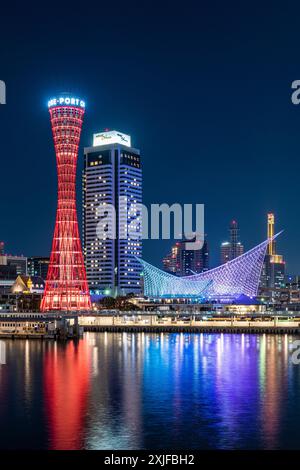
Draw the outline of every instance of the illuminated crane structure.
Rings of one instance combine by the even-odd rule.
[[[41,304],[41,311],[70,311],[87,310],[91,308],[91,304],[79,234],[76,207],[76,172],[79,144],[85,108],[85,102],[80,99],[63,94],[52,99],[48,103],[56,155],[58,182],[58,201],[56,219],[50,261],[44,294]]]

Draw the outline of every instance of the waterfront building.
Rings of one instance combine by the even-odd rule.
[[[239,229],[238,224],[236,220],[232,220],[229,227],[230,239],[229,241],[226,241],[221,244],[221,265],[243,254],[244,252],[244,247],[239,239]]]
[[[4,249],[5,245],[3,241],[0,241],[0,256],[3,255],[4,255]]]
[[[286,287],[288,288],[300,290],[300,276],[298,275],[287,275],[286,278]]]
[[[291,304],[296,304],[294,303],[300,304],[300,276],[296,275],[295,276],[287,275],[286,278],[286,289],[288,293],[288,303]]]
[[[141,275],[141,266],[137,259],[142,253],[141,231],[142,175],[142,168],[140,151],[131,146],[131,137],[118,131],[105,131],[93,135],[93,147],[84,148],[83,192],[83,243],[87,277],[91,293],[113,296],[140,293],[142,288]],[[108,230],[108,224],[114,225],[114,237],[103,234],[99,235],[98,227]],[[135,223],[137,237],[132,238],[127,231],[128,227]],[[111,213],[105,212],[106,207],[115,208],[115,221]],[[121,208],[120,201],[125,205],[126,212]],[[121,235],[125,233],[129,234],[125,237]]]
[[[50,261],[44,294],[41,305],[41,311],[62,310],[70,311],[87,310],[91,309],[91,303],[86,276],[77,220],[76,199],[76,173],[78,150],[85,108],[85,102],[78,98],[63,94],[58,97],[51,99],[48,103],[56,155],[58,182],[58,199],[56,219]]]
[[[240,256],[216,268],[201,273],[183,277],[179,277],[161,270],[142,260],[144,279],[144,291],[145,295],[152,299],[156,299],[169,298],[176,299],[180,298],[193,299],[199,302],[203,302],[218,301],[223,303],[235,301],[244,303],[245,297],[252,298],[256,297],[258,289],[261,271],[268,245],[276,236],[274,236]]]
[[[11,288],[11,292],[14,294],[21,294],[19,293],[28,294],[42,294],[44,291],[45,284],[43,279],[39,276],[31,276],[19,275],[13,284]]]
[[[163,266],[165,271],[172,273],[178,276],[185,276],[206,271],[209,269],[209,249],[207,240],[204,240],[203,246],[198,249],[190,249],[188,245],[190,243],[195,243],[195,238],[192,240],[184,240],[176,242],[172,248],[170,253],[163,259]]]
[[[48,267],[49,267],[50,259],[49,257],[28,257],[27,260],[27,274],[30,276],[37,276],[41,277],[44,281],[47,279]]]

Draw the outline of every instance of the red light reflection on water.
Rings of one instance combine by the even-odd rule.
[[[51,349],[45,354],[44,371],[45,410],[49,433],[49,447],[56,450],[61,449],[73,450],[83,448],[83,442],[82,432],[84,428],[84,423],[86,412],[89,387],[90,358],[88,345],[86,341],[80,340],[77,344],[70,341],[65,346],[57,345],[53,345],[55,350]]]

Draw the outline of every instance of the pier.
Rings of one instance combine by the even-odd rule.
[[[300,318],[292,316],[288,317],[272,316],[266,319],[256,316],[250,316],[246,319],[235,317],[220,318],[214,317],[207,319],[205,317],[194,315],[189,318],[180,316],[170,315],[163,317],[157,314],[150,315],[146,314],[141,315],[136,314],[109,315],[105,315],[90,317],[79,317],[79,324],[83,326],[84,331],[95,332],[123,332],[172,333],[181,332],[192,333],[235,333],[258,334],[291,334],[300,335]]]
[[[74,339],[78,338],[83,335],[83,327],[79,326],[78,315],[54,313],[47,314],[39,313],[25,313],[21,312],[11,313],[10,312],[4,313],[1,312],[0,317],[0,339],[10,338],[11,339],[46,339],[55,340],[59,339],[63,340]]]
[[[86,332],[115,332],[120,333],[125,332],[136,333],[140,332],[149,333],[229,333],[247,334],[287,334],[300,335],[300,315],[290,314],[256,315],[250,314],[246,317],[230,316],[223,317],[215,316],[208,318],[203,315],[194,315],[189,316],[170,314],[164,316],[159,312],[152,313],[138,312],[112,312],[106,311],[102,313],[97,312],[77,313],[17,313],[0,313],[0,339],[10,338],[15,339],[38,339],[61,340],[78,339]]]

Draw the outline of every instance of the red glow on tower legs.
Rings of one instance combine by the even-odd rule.
[[[58,201],[56,219],[50,261],[44,295],[41,304],[41,311],[63,310],[74,311],[91,309],[91,304],[79,234],[76,207],[76,170],[79,144],[84,113],[84,109],[76,106],[56,106],[49,109],[56,154],[58,181]]]

